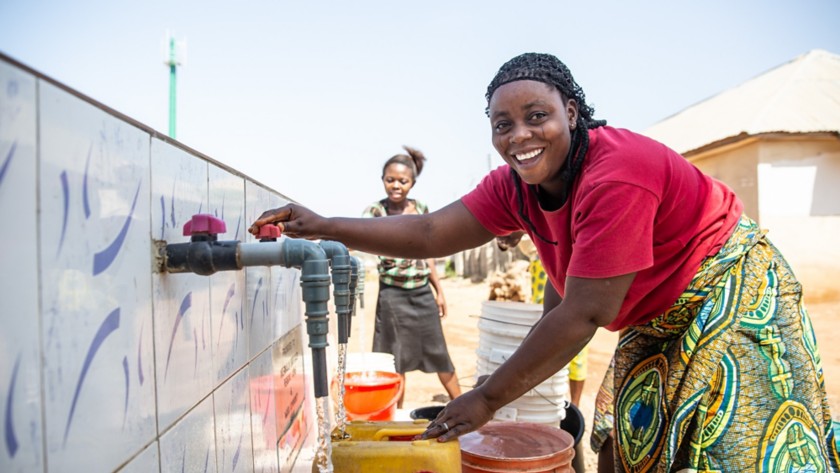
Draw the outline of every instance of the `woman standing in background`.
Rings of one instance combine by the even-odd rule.
[[[373,343],[373,351],[394,354],[396,371],[400,374],[403,384],[403,392],[398,401],[398,408],[402,408],[406,372],[418,370],[428,373],[436,372],[451,401],[461,393],[454,366],[449,355],[440,320],[446,316],[446,303],[436,270],[434,259],[408,259],[379,257],[378,269],[379,277],[379,286]],[[404,146],[407,154],[396,154],[385,162],[382,172],[382,180],[387,197],[374,203],[364,211],[363,216],[373,218],[397,215],[428,214],[428,206],[417,200],[408,198],[408,194],[422,170],[426,158],[419,150]]]

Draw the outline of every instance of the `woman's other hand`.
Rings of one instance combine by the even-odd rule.
[[[281,232],[288,237],[297,238],[302,238],[311,240],[324,238],[322,229],[326,227],[326,219],[312,211],[298,204],[291,203],[281,207],[263,212],[259,218],[249,227],[248,231],[254,235],[258,235],[260,228],[265,225],[273,224],[280,228]]]
[[[419,435],[419,439],[437,438],[442,443],[456,438],[461,435],[474,431],[491,420],[494,413],[489,407],[480,388],[476,388],[450,401],[435,419],[427,427],[426,431]]]
[[[447,315],[447,306],[445,298],[442,292],[438,292],[436,296],[436,301],[439,311],[440,318],[445,318]]]

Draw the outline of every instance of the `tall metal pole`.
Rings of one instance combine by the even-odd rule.
[[[176,138],[176,72],[177,62],[175,45],[175,41],[174,37],[169,37],[169,62],[170,70],[169,105],[169,136],[174,139]]]

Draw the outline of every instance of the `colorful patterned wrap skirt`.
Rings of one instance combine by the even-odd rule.
[[[616,470],[631,472],[800,472],[840,472],[839,461],[814,331],[801,298],[801,287],[785,260],[753,221],[743,216],[732,236],[717,255],[706,259],[686,291],[670,309],[645,325],[629,327],[620,338],[612,364],[598,395],[591,445],[597,452],[608,434],[612,436]]]

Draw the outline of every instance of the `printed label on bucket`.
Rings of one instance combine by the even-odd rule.
[[[516,421],[518,412],[516,408],[508,407],[502,407],[496,411],[495,416],[494,414],[494,419],[504,421]]]

